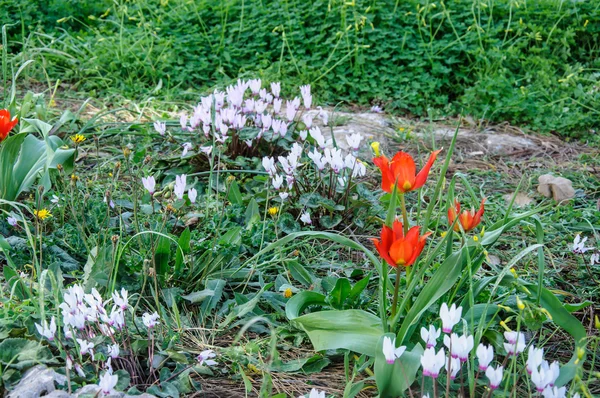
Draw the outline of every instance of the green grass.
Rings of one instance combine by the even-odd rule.
[[[600,94],[597,83],[599,72],[600,5],[593,2],[572,2],[541,0],[531,3],[503,0],[474,1],[454,0],[442,3],[426,1],[360,0],[349,2],[336,0],[290,1],[246,0],[158,1],[77,2],[65,0],[14,2],[4,0],[2,23],[14,23],[9,29],[9,45],[13,68],[28,58],[36,59],[37,70],[30,75],[52,87],[56,81],[67,82],[82,96],[138,99],[159,97],[166,101],[196,100],[199,94],[228,83],[240,77],[260,77],[266,80],[285,80],[284,91],[290,92],[296,85],[311,83],[322,102],[368,105],[378,102],[391,112],[426,117],[466,114],[496,122],[506,121],[536,130],[581,138],[591,137],[590,129],[598,129]]]

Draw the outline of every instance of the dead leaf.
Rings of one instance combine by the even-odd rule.
[[[514,205],[518,207],[523,207],[529,205],[532,201],[533,203],[533,199],[527,196],[526,194],[522,193],[517,193],[517,194],[514,201]],[[505,194],[503,197],[506,202],[509,203],[511,202],[514,195],[514,193],[510,193],[512,194]]]

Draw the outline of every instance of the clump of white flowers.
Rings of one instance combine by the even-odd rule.
[[[434,388],[433,395],[436,396],[437,380],[444,369],[450,380],[455,380],[460,371],[467,371],[465,364],[473,353],[474,345],[474,336],[467,334],[460,335],[453,332],[454,327],[461,321],[462,307],[453,304],[449,307],[445,302],[440,309],[441,328],[431,325],[421,328],[420,335],[426,347],[420,358],[423,377],[432,377]],[[499,388],[504,380],[513,379],[505,375],[507,362],[512,358],[525,352],[526,344],[524,333],[509,330],[504,333],[505,341],[503,345],[506,355],[496,366],[492,366],[494,359],[494,347],[481,343],[474,349],[474,358],[477,364],[476,369],[475,386],[480,375],[485,375],[490,392]],[[543,349],[537,348],[531,344],[527,352],[526,369],[531,383],[532,389],[545,398],[567,398],[566,387],[559,387],[555,385],[560,373],[560,364],[556,361],[550,363],[544,359]],[[395,347],[395,340],[384,337],[382,349],[387,363],[391,365],[397,360],[403,361],[401,357],[407,347]],[[443,333],[443,347],[437,348],[439,336]],[[572,397],[580,397],[576,392]],[[517,366],[516,372],[521,373]],[[461,377],[461,383],[466,379]]]

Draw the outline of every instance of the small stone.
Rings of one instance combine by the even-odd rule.
[[[572,186],[572,182],[564,177],[556,177],[550,174],[546,174],[539,177],[538,182],[539,180],[538,192],[546,197],[551,197],[559,203],[571,199],[575,197],[575,191]]]

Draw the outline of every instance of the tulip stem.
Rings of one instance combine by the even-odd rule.
[[[406,207],[404,193],[400,194],[401,204],[401,208],[403,220],[403,230],[405,237],[408,232],[409,228],[408,217]]]
[[[396,277],[392,307],[392,317],[394,317],[396,313],[397,306],[398,296],[400,281],[401,275],[400,277],[401,271],[400,266],[396,265]]]

